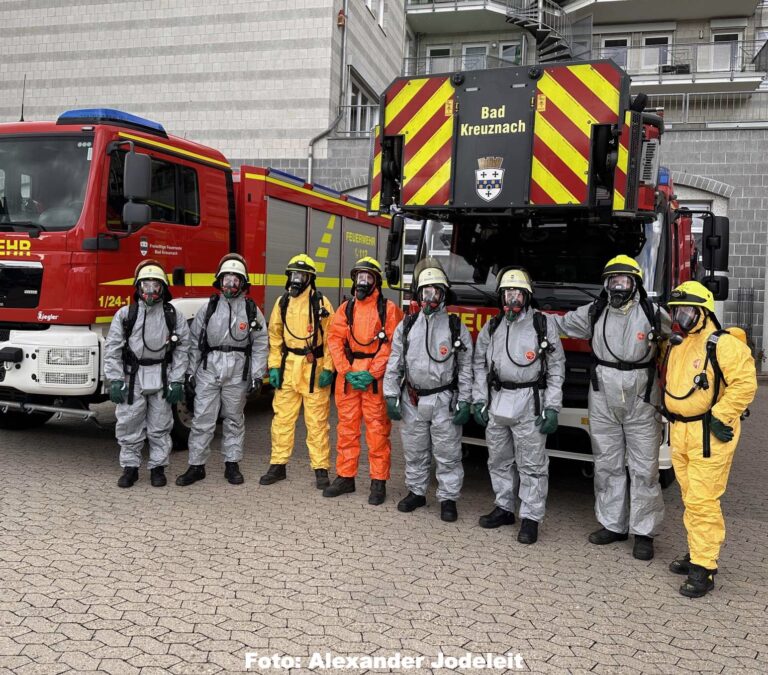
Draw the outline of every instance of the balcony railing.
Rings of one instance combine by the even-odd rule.
[[[680,79],[672,76],[686,75],[695,81],[697,75],[717,73],[730,73],[733,80],[739,72],[761,72],[766,66],[756,58],[765,41],[733,41],[709,43],[659,45],[636,47],[602,47],[597,50],[597,58],[610,58],[631,75],[652,75],[661,79]]]
[[[403,59],[402,75],[407,76],[429,75],[429,74],[511,67],[521,64],[488,55],[464,55],[460,56],[435,56]]]
[[[663,108],[663,116],[666,123],[674,125],[688,124],[693,125],[705,125],[730,126],[764,124],[768,125],[768,90],[758,90],[754,91],[732,92],[675,93],[650,95],[647,108]]]
[[[335,130],[335,135],[351,138],[366,138],[370,136],[371,131],[378,121],[379,112],[380,108],[378,104],[371,104],[369,105],[349,105],[341,106],[342,116],[341,120]]]
[[[432,9],[432,11],[449,9],[452,7],[455,9],[465,9],[468,7],[473,7],[484,8],[490,6],[495,6],[503,8],[506,4],[506,0],[406,0],[406,11],[413,9],[413,10]]]

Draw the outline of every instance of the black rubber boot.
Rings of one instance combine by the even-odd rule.
[[[653,559],[654,555],[654,551],[653,538],[639,535],[634,536],[633,557],[636,559],[646,561]]]
[[[270,485],[282,480],[286,480],[286,465],[282,464],[270,464],[267,472],[260,478],[259,483],[262,485]]]
[[[717,570],[710,570],[698,565],[691,563],[688,577],[684,583],[680,586],[680,593],[686,597],[695,598],[703,597],[710,591],[714,589],[714,581],[713,577]]]
[[[205,465],[190,465],[185,473],[177,477],[175,482],[177,486],[187,486],[205,478],[206,476]]]
[[[525,518],[523,518],[521,522],[521,527],[517,539],[518,542],[525,545],[536,543],[538,536],[538,522]]]
[[[225,470],[224,475],[228,482],[233,485],[239,485],[244,483],[244,478],[239,468],[238,462],[225,462]]]
[[[397,505],[398,511],[406,513],[411,512],[418,508],[422,507],[426,505],[426,496],[417,495],[410,491]]]
[[[131,488],[139,478],[138,467],[124,467],[123,472],[117,483],[118,487],[123,488]]]
[[[618,533],[605,528],[601,528],[591,533],[588,538],[589,542],[596,545],[604,545],[620,541],[625,541],[629,538],[627,533]]]
[[[330,482],[327,469],[315,469],[316,487],[318,489],[323,490],[329,486]]]
[[[670,563],[669,569],[672,573],[687,576],[690,572],[690,553],[685,553],[685,554],[677,558]]]
[[[370,492],[368,502],[371,505],[380,505],[385,501],[386,495],[386,480],[372,479],[371,481]]]
[[[479,518],[479,524],[482,528],[491,529],[497,528],[504,525],[511,525],[515,523],[515,517],[514,513],[505,510],[500,507],[496,507],[492,512]]]
[[[337,497],[343,494],[355,492],[355,481],[354,477],[350,478],[337,476],[329,486],[323,490],[323,496],[330,498]]]
[[[159,466],[150,470],[150,475],[151,485],[154,487],[163,487],[167,485],[167,480],[163,466]]]
[[[458,517],[456,502],[452,500],[445,500],[441,502],[441,520],[445,522],[455,522]]]

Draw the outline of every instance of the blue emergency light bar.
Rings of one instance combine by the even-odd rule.
[[[666,167],[660,167],[658,174],[658,185],[669,185],[670,179],[669,169]]]
[[[90,109],[80,109],[67,111],[61,114],[57,120],[57,125],[85,125],[108,124],[131,128],[167,138],[168,135],[163,126],[159,123],[128,113],[119,110],[107,108],[94,108]]]

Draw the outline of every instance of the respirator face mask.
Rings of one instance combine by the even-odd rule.
[[[508,319],[513,320],[523,312],[527,304],[527,294],[525,290],[514,288],[507,288],[502,290],[502,300],[504,311]]]
[[[634,294],[635,290],[635,282],[632,275],[622,274],[615,274],[609,276],[604,283],[604,287],[608,293],[610,305],[615,308],[619,308],[628,303]]]
[[[373,273],[365,271],[359,271],[355,277],[355,292],[358,300],[362,300],[370,295],[375,287],[376,279]]]
[[[148,306],[152,306],[161,300],[162,295],[163,285],[161,281],[153,279],[144,279],[139,282],[139,294],[143,302]]]
[[[419,291],[421,306],[425,313],[429,314],[438,310],[445,298],[445,294],[442,288],[434,286],[424,286]]]
[[[694,306],[675,306],[672,312],[672,321],[675,328],[679,327],[680,331],[684,334],[688,334],[697,324],[701,315],[701,308]]]
[[[309,283],[309,274],[305,272],[292,271],[289,275],[289,292],[292,297],[296,297],[302,293],[305,290]]]
[[[242,289],[243,281],[239,274],[231,273],[226,273],[221,276],[220,281],[221,289],[224,296],[228,298],[233,298],[238,296]]]

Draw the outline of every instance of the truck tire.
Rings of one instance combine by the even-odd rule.
[[[172,452],[188,450],[188,444],[191,428],[193,416],[193,412],[191,408],[187,406],[186,402],[183,401],[172,408],[173,420],[174,424],[171,432],[172,446]]]
[[[662,489],[665,489],[672,485],[676,480],[674,468],[660,470],[659,475],[659,481]]]
[[[41,426],[51,418],[54,413],[46,412],[26,413],[26,412],[10,410],[4,413],[0,411],[0,429],[13,430],[23,430],[35,428]]]

